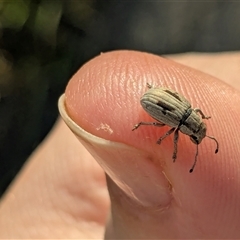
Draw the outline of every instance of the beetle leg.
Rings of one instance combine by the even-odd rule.
[[[175,128],[171,128],[168,132],[166,132],[163,136],[158,139],[157,144],[161,144],[161,141],[174,132]]]
[[[177,146],[179,135],[179,128],[177,128],[174,133],[174,148],[173,157],[172,155],[173,162],[175,162],[177,158]]]
[[[191,173],[192,173],[195,167],[197,161],[198,151],[198,145],[197,143],[197,148],[195,156],[195,158],[192,168],[188,171]]]
[[[165,124],[157,122],[141,122],[137,124],[136,124],[132,130],[133,131],[140,127],[142,125],[148,125],[152,126],[161,127],[165,125]]]
[[[194,110],[195,112],[200,114],[203,120],[204,119],[208,119],[212,117],[208,116],[205,116],[201,109],[195,108]]]

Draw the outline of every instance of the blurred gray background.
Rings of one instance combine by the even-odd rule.
[[[169,54],[193,51],[206,52],[220,52],[240,49],[240,1],[203,1],[199,2],[191,1],[150,1],[78,0],[0,0],[0,127],[0,197],[28,157],[50,130],[58,116],[57,103],[58,98],[63,91],[69,79],[81,65],[93,57],[105,51],[121,49],[131,49],[151,52],[157,54]]]

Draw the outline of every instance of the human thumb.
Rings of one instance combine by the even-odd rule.
[[[60,111],[63,118],[72,131],[98,162],[106,173],[111,203],[111,213],[106,232],[106,238],[211,238],[236,237],[240,235],[237,224],[240,219],[240,210],[239,206],[240,194],[238,190],[240,182],[239,178],[240,170],[236,167],[239,153],[238,146],[239,132],[234,130],[240,117],[236,112],[240,113],[238,103],[240,99],[236,91],[215,78],[198,71],[159,57],[149,54],[130,51],[117,51],[100,55],[83,66],[72,78],[59,102]],[[189,140],[189,136],[180,133],[176,163],[172,163],[173,145],[173,137],[167,137],[160,145],[156,144],[157,140],[169,130],[168,126],[160,128],[144,126],[132,132],[134,125],[142,121],[147,122],[156,122],[142,108],[139,102],[140,98],[147,89],[147,83],[157,86],[170,88],[186,97],[192,105],[200,108],[206,115],[210,115],[211,119],[205,121],[208,135],[214,135],[220,145],[219,153],[215,155],[215,142],[210,139],[204,139],[198,147],[198,162],[193,173],[189,173],[196,153],[196,146]],[[229,127],[226,132],[225,128],[226,121]],[[232,159],[229,164],[225,159]],[[226,115],[227,110],[232,114]],[[226,136],[227,132],[231,137]]]

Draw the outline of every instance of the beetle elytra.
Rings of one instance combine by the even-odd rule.
[[[201,109],[197,108],[193,109],[191,105],[187,99],[176,92],[167,88],[161,87],[153,87],[149,84],[147,84],[149,89],[141,98],[140,102],[144,110],[153,118],[158,122],[140,122],[134,126],[133,131],[143,125],[149,125],[159,127],[165,126],[166,125],[172,128],[157,140],[157,144],[161,144],[162,140],[174,132],[174,149],[172,158],[174,163],[177,158],[177,146],[179,135],[179,131],[189,136],[191,141],[197,146],[194,162],[189,172],[193,172],[197,161],[198,151],[198,146],[205,137],[207,137],[215,141],[216,145],[215,153],[217,153],[219,148],[219,143],[214,137],[206,135],[207,128],[205,123],[201,119],[209,119],[211,116],[205,116]]]

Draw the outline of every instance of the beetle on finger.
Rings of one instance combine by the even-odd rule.
[[[161,144],[162,140],[174,132],[174,149],[172,158],[175,163],[177,156],[177,146],[179,135],[179,131],[189,136],[191,141],[197,146],[194,162],[189,172],[193,172],[197,161],[198,151],[198,146],[202,141],[206,137],[207,137],[215,141],[216,145],[215,153],[217,153],[219,148],[218,141],[214,137],[206,135],[207,128],[206,124],[201,119],[208,119],[211,117],[206,115],[198,108],[193,109],[191,105],[187,99],[176,92],[167,88],[161,87],[153,87],[149,84],[147,84],[149,90],[141,97],[140,102],[144,110],[153,118],[158,122],[140,122],[134,126],[135,127],[131,130],[135,130],[141,126],[146,125],[160,127],[167,125],[172,128],[157,140],[157,144]]]

